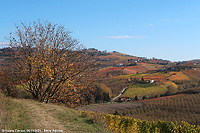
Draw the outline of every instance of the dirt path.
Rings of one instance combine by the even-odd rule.
[[[112,101],[114,101],[118,98],[123,94],[125,93],[125,91],[129,88],[127,87],[123,88],[123,89],[120,93],[119,95],[112,99]]]
[[[63,124],[63,123],[58,120],[59,119],[54,118],[53,110],[55,110],[57,109],[49,104],[40,103],[33,101],[18,99],[14,99],[14,101],[19,103],[23,104],[23,106],[27,109],[29,117],[30,118],[33,125],[38,129],[45,130],[43,129],[52,130],[63,130],[63,133],[70,132],[70,130],[67,130]],[[66,123],[65,124],[66,126]]]

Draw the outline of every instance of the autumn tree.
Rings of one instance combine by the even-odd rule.
[[[46,21],[39,21],[39,20],[28,24],[22,23],[16,26],[16,31],[10,35],[10,42],[11,46],[18,50],[13,54],[12,61],[14,62],[12,75],[20,81],[25,90],[31,93],[34,98],[42,102],[47,102],[55,100],[57,101],[61,100],[62,101],[72,99],[71,101],[78,101],[82,100],[78,97],[86,91],[82,89],[87,89],[90,85],[91,81],[90,78],[92,74],[91,72],[93,67],[94,61],[83,49],[83,47],[77,39],[72,38],[69,31],[62,26]],[[75,97],[73,100],[73,95]]]

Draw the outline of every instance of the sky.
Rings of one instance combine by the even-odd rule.
[[[179,61],[196,59],[200,59],[200,0],[0,0],[0,47],[3,47],[8,41],[9,33],[15,31],[15,24],[20,24],[20,22],[31,22],[38,19],[45,20],[57,24],[64,25],[66,29],[70,30],[73,37],[77,39],[87,48],[95,48],[101,50],[101,51],[106,50],[110,52],[115,51],[140,57],[145,57],[150,58],[155,57],[159,59],[164,59],[174,61]]]

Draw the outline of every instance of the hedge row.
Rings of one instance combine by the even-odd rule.
[[[117,115],[107,114],[102,114],[91,112],[84,111],[80,111],[81,114],[85,116],[89,117],[95,122],[102,123],[114,132],[130,133],[134,132],[139,133],[200,133],[200,126],[195,125],[191,125],[187,122],[182,121],[181,124],[178,124],[178,122],[157,121],[149,121],[136,119],[128,117],[121,117]]]

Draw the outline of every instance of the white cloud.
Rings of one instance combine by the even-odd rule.
[[[151,24],[147,25],[150,26],[151,26],[151,27],[155,25]]]
[[[127,35],[123,35],[121,36],[107,36],[106,38],[118,39],[131,38],[147,38],[144,36],[131,36]]]
[[[6,47],[10,46],[10,43],[8,42],[0,42],[0,47]]]
[[[11,43],[7,42],[0,42],[0,45],[5,44],[7,45]]]

